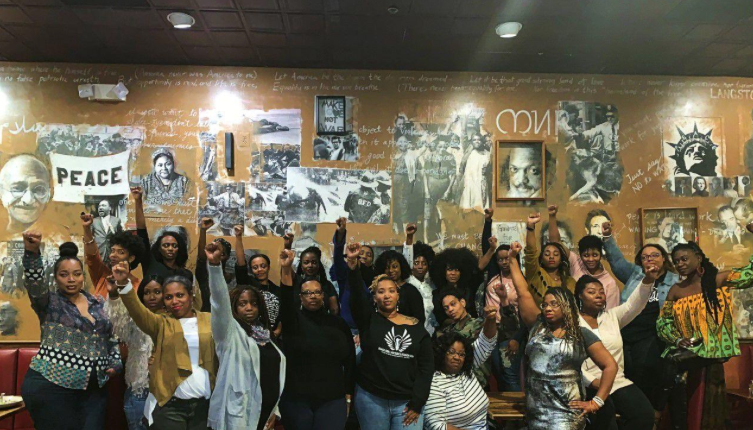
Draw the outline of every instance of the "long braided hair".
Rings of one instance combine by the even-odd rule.
[[[580,329],[579,318],[579,312],[575,297],[569,290],[563,287],[549,287],[544,296],[551,294],[560,305],[563,316],[563,328],[565,332],[563,339],[574,347],[574,349],[579,348],[585,350],[584,339]],[[546,323],[542,329],[551,330]]]
[[[701,289],[707,311],[712,313],[716,321],[721,307],[717,294],[717,285],[716,278],[720,270],[712,264],[697,243],[692,241],[687,243],[681,243],[675,246],[672,252],[673,259],[676,252],[680,250],[686,250],[692,252],[698,256],[700,260],[699,270],[701,275]]]

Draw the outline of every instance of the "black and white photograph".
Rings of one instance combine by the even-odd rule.
[[[318,135],[322,136],[333,134],[344,134],[347,130],[347,102],[345,96],[316,96],[315,101],[316,130]]]
[[[570,250],[577,249],[577,242],[574,242],[574,236],[569,224],[563,221],[558,220],[557,223],[558,230],[560,234],[560,242]],[[545,245],[550,242],[549,231],[549,222],[544,222],[541,229],[540,249],[544,249]]]
[[[619,141],[619,113],[616,105],[579,101],[562,101],[558,103],[557,116],[558,141],[569,155],[570,167],[567,174],[567,181],[570,192],[570,201],[581,203],[607,203],[619,193],[622,187],[624,170],[621,159]]]
[[[446,123],[425,123],[401,113],[396,116],[393,127],[387,129],[393,133],[395,144],[395,151],[393,155],[393,208],[392,219],[393,231],[402,232],[408,223],[416,223],[418,228],[417,236],[429,244],[438,244],[445,229],[439,203],[443,201],[462,210],[482,210],[491,204],[493,167],[491,134],[484,128],[484,109],[469,103],[449,115]]]
[[[244,116],[252,122],[253,126],[253,133],[261,144],[286,144],[300,146],[301,142],[301,113],[300,109],[274,109],[269,111],[257,110],[249,110],[244,112]]]
[[[246,216],[245,233],[246,236],[272,236],[281,237],[292,231],[292,223],[285,220],[285,213],[281,211],[263,211],[261,212],[249,211]]]
[[[389,210],[389,203],[385,204],[383,194],[389,195],[391,191],[391,181],[387,172],[374,172],[362,170],[327,169],[317,168],[290,168],[288,176],[287,189],[289,194],[285,219],[292,222],[333,222],[343,215],[356,223],[367,223],[377,213],[383,214],[385,210],[384,206]]]
[[[172,225],[168,225],[159,228],[152,236],[150,233],[151,240],[153,241],[160,237],[163,233],[168,232],[172,232],[180,235],[187,245],[188,249],[191,250],[191,239],[185,226],[180,226]]]
[[[244,225],[245,209],[245,182],[231,183],[207,182],[205,185],[206,194],[201,196],[202,205],[200,205],[198,213],[198,220],[205,217],[211,217],[214,221],[214,225],[206,232],[209,234],[228,236],[233,236],[233,227],[236,225]]]
[[[27,154],[19,154],[9,158],[0,170],[0,201],[8,213],[8,221],[7,230],[14,233],[24,231],[33,225],[43,214],[52,196],[50,172],[45,164],[33,155]]]
[[[640,219],[640,225],[643,245],[648,244],[656,244],[660,245],[669,253],[678,243],[686,243],[690,241],[698,242],[699,236],[699,229],[698,208],[641,208]]]
[[[0,301],[0,336],[16,336],[20,322],[19,313],[18,309],[9,301]]]
[[[182,203],[185,196],[188,192],[191,185],[189,180],[181,171],[177,165],[173,151],[167,148],[159,148],[152,153],[151,157],[152,171],[148,174],[140,178],[134,178],[131,185],[139,185],[143,188],[144,196],[144,201],[147,206],[153,206],[174,205]]]
[[[131,161],[135,160],[139,149],[144,141],[145,129],[141,127],[123,126],[54,124],[44,124],[37,134],[37,155],[44,159],[51,153],[66,155],[86,157],[92,157],[117,154],[126,151],[131,151]]]
[[[753,289],[739,289],[735,288],[730,290],[731,298],[731,310],[733,320],[738,331],[739,340],[753,340]]]
[[[279,183],[249,183],[247,186],[248,195],[247,196],[247,211],[285,211],[288,199],[287,186]]]
[[[315,138],[313,144],[314,153],[313,158],[315,160],[345,161],[357,161],[359,158],[359,139],[356,133],[350,133],[342,135],[324,135]]]
[[[662,136],[663,140],[662,151],[667,173],[670,178],[681,177],[689,177],[694,178],[698,176],[709,177],[722,176],[722,170],[723,150],[721,134],[722,124],[721,118],[705,118],[678,117],[665,119]]]
[[[300,167],[300,146],[276,144],[270,145],[262,145],[262,182],[268,182],[285,183],[287,180],[288,168]]]
[[[127,208],[128,198],[125,194],[116,196],[85,196],[85,207],[87,212],[93,215],[92,230],[95,242],[98,248],[100,256],[105,263],[109,262],[110,249],[109,235],[124,231],[127,220]]]
[[[683,197],[689,197],[692,195],[693,191],[690,177],[674,177],[674,196]]]
[[[543,142],[517,142],[497,141],[495,155],[496,183],[496,201],[521,200],[544,200],[546,187],[545,180],[545,151]]]
[[[205,132],[201,132],[199,135],[199,142],[202,153],[202,160],[199,169],[199,177],[205,182],[217,180],[217,138],[216,134]]]
[[[707,182],[709,185],[709,192],[711,197],[715,197],[722,196],[724,188],[723,187],[723,178],[719,177],[706,177]]]
[[[6,255],[0,259],[2,266],[2,277],[0,280],[0,293],[9,297],[18,298],[26,292],[23,281],[23,270],[22,261],[25,249],[22,240],[13,240],[6,242]]]
[[[746,197],[750,196],[751,192],[751,181],[750,176],[737,176],[736,178],[737,182],[737,186],[739,197]]]

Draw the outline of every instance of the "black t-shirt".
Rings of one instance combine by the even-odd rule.
[[[413,317],[419,320],[420,325],[423,325],[425,321],[425,310],[422,297],[417,288],[410,283],[406,282],[400,287],[399,291],[398,312],[407,316]]]
[[[280,355],[270,341],[264,345],[259,347],[260,371],[259,381],[262,394],[261,415],[257,426],[257,430],[263,430],[267,420],[270,416],[280,396]]]
[[[655,282],[647,303],[641,313],[626,326],[621,331],[623,342],[627,344],[631,344],[650,337],[657,337],[656,328],[656,322],[660,313],[660,306],[658,297],[657,286],[663,282],[666,275],[666,273]]]
[[[265,299],[265,305],[266,305],[270,320],[270,324],[273,330],[276,329],[280,319],[279,313],[280,309],[280,287],[270,281],[265,285],[258,282],[248,271],[248,265],[241,266],[236,264],[235,269],[236,282],[238,286],[245,285],[249,285],[254,286],[260,289]]]
[[[351,310],[360,333],[362,354],[357,380],[360,387],[372,394],[386,400],[408,400],[408,407],[419,412],[427,401],[434,371],[434,360],[430,337],[422,324],[406,325],[397,325],[374,310],[363,288],[353,287],[351,291]],[[361,286],[363,282],[359,271],[348,270],[348,286]]]

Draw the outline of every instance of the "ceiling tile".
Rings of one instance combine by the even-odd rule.
[[[233,0],[194,0],[199,9],[235,9],[235,5]]]
[[[715,24],[699,24],[684,36],[685,39],[698,40],[703,40],[710,39],[714,38],[729,28],[727,25]]]
[[[236,0],[240,7],[246,10],[278,10],[279,6],[276,0]]]
[[[244,66],[258,66],[262,65],[256,50],[252,48],[240,48],[226,47],[220,49],[226,61],[233,65]]]
[[[311,33],[324,32],[325,28],[324,15],[302,14],[289,14],[288,18],[290,25],[290,31],[293,33]]]
[[[244,15],[249,27],[252,29],[261,30],[276,30],[283,31],[284,27],[281,14],[275,13],[245,13]]]
[[[746,66],[750,63],[748,60],[737,58],[728,58],[720,61],[717,64],[713,66],[713,70],[715,70],[721,73],[733,73]]]
[[[245,32],[241,31],[213,31],[211,34],[216,43],[220,46],[231,47],[245,47],[250,46],[248,38]]]
[[[393,16],[387,11],[388,7],[394,6],[398,8],[399,12],[396,16],[408,16],[412,0],[370,0],[368,1],[330,1],[327,7],[328,12],[355,15],[374,15]]]
[[[112,11],[116,14],[117,25],[139,28],[164,28],[164,25],[158,13],[150,9],[116,9]]]
[[[211,47],[183,47],[186,54],[192,62],[192,64],[209,65],[222,64],[222,59],[219,50]]]
[[[729,56],[746,47],[746,45],[738,44],[734,44],[712,43],[705,48],[693,54],[698,56],[705,57],[720,58]]]
[[[753,41],[753,27],[749,24],[741,24],[734,27],[730,30],[718,37],[720,41]]]
[[[744,48],[738,51],[734,54],[738,57],[753,57],[753,46],[748,45]]]
[[[258,48],[262,63],[269,68],[273,65],[280,65],[276,67],[297,67],[297,62],[289,54],[289,49],[271,48]]]
[[[189,0],[150,0],[152,4],[156,7],[161,7],[182,8],[192,8],[191,1]]]
[[[174,37],[181,45],[194,46],[210,46],[213,44],[211,39],[207,33],[203,31],[196,31],[176,30],[172,32]]]
[[[242,29],[243,27],[239,15],[234,12],[218,12],[202,11],[202,15],[208,27],[215,29]]]
[[[31,6],[61,6],[64,4],[57,0],[16,0],[16,3],[20,5]]]
[[[170,35],[164,30],[157,30],[129,29],[106,27],[101,27],[96,29],[96,33],[105,45],[115,47],[146,44],[147,46],[152,45],[175,45],[175,43]]]
[[[68,9],[64,8],[50,7],[27,7],[26,10],[27,15],[37,24],[54,25],[80,25],[81,21],[76,15]]]
[[[414,0],[411,6],[410,13],[413,14],[442,15],[451,17],[455,9],[458,4],[457,0]]]
[[[452,24],[452,33],[459,35],[471,35],[480,36],[485,32],[489,24],[489,18],[456,18]]]
[[[250,33],[251,43],[256,46],[265,47],[283,47],[287,45],[286,37],[284,34],[274,33],[265,33],[254,32]]]
[[[8,59],[12,59],[14,61],[32,61],[38,58],[35,52],[31,50],[24,45],[20,43],[16,42],[0,42],[0,55]]]
[[[12,34],[1,28],[0,29],[0,42],[12,41],[16,39],[14,37]]]
[[[322,12],[324,8],[322,0],[281,0],[281,4],[283,4],[286,9],[292,11],[305,11]]]
[[[326,42],[326,36],[322,33],[317,34],[291,34],[287,35],[288,46],[295,47],[323,47]]]
[[[488,17],[493,15],[504,6],[500,2],[493,0],[463,0],[457,7],[454,14],[457,17]]]
[[[119,23],[115,12],[111,9],[93,8],[72,8],[73,12],[87,25],[108,25],[117,26]]]
[[[0,6],[0,20],[4,23],[32,23],[28,16],[24,13],[20,7],[14,6]]]
[[[746,0],[725,0],[723,7],[717,3],[704,0],[684,0],[664,16],[665,19],[689,22],[725,24],[732,24],[736,23],[741,19],[745,19],[753,15],[753,2]]]

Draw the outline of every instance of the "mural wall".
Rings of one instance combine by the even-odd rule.
[[[209,216],[216,220],[211,235],[228,235],[236,223],[245,225],[246,248],[268,252],[274,261],[286,232],[296,233],[296,250],[317,243],[331,261],[331,239],[337,217],[349,217],[348,237],[384,249],[402,244],[404,225],[418,223],[417,237],[437,248],[466,246],[479,251],[484,207],[496,206],[495,220],[510,231],[532,211],[546,212],[546,204],[559,204],[562,238],[574,243],[586,233],[599,233],[599,223],[611,218],[621,250],[631,257],[644,236],[669,243],[689,237],[675,232],[689,221],[670,214],[695,213],[699,243],[718,266],[728,267],[745,263],[753,238],[742,226],[753,218],[750,177],[753,172],[753,79],[322,70],[2,63],[0,70],[0,223],[0,297],[0,341],[38,340],[39,328],[22,285],[20,234],[29,227],[45,232],[45,256],[52,259],[61,240],[81,241],[80,212],[92,212],[102,254],[107,255],[106,233],[135,227],[128,186],[143,186],[151,236],[166,225],[185,226],[191,245],[196,243],[198,217]],[[345,96],[347,128],[341,135],[317,135],[316,95]],[[115,83],[121,78],[130,91],[126,103],[93,103],[77,96],[78,83]],[[641,208],[693,208],[697,210],[653,212],[668,215],[641,230]],[[225,170],[225,131],[234,133],[235,169]],[[750,338],[750,298],[739,297],[741,327]]]

